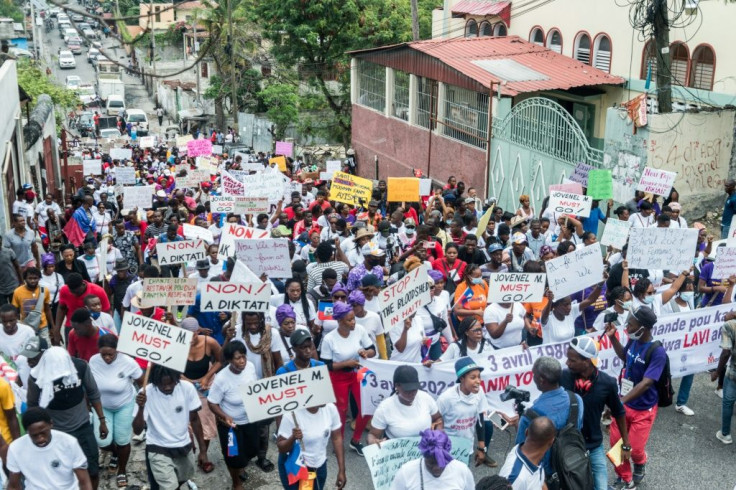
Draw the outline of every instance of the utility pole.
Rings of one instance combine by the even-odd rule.
[[[672,113],[672,87],[671,64],[671,58],[669,46],[669,28],[667,0],[652,0],[654,8],[653,33],[655,39],[656,53],[655,57],[657,70],[656,77],[658,108],[660,113]]]
[[[150,0],[149,5],[149,19],[152,20],[151,25],[152,25],[151,34],[151,40],[150,49],[152,72],[155,77],[156,72],[155,57],[156,56],[155,51],[155,18],[153,15],[153,0]],[[153,91],[153,83],[154,77],[152,76],[151,79],[151,87]]]
[[[231,102],[233,113],[233,120],[235,135],[234,133],[233,142],[239,137],[238,116],[237,92],[235,76],[236,70],[234,61],[235,49],[233,44],[234,40],[233,34],[232,15],[232,0],[227,0],[228,4],[228,41],[230,53],[229,52],[231,63]]]
[[[413,41],[418,41],[420,38],[419,31],[418,8],[418,0],[411,0],[412,29]]]
[[[197,33],[198,35],[197,26],[197,14],[198,12],[195,8],[194,12],[193,29],[193,38],[194,44],[193,49],[195,60],[198,56],[198,51],[199,53],[197,38],[198,40]],[[199,63],[195,63],[194,66],[196,78],[197,96],[196,101],[201,108],[200,87],[200,68]]]

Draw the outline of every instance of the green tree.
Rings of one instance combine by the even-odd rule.
[[[267,108],[266,114],[275,127],[270,131],[276,141],[283,141],[287,129],[290,124],[296,123],[299,115],[299,96],[297,91],[297,87],[292,84],[280,83],[274,83],[268,85],[262,90],[258,94]]]
[[[50,96],[55,105],[64,109],[73,108],[80,104],[79,98],[74,92],[56,84],[52,83],[51,79],[36,66],[28,62],[20,61],[17,66],[18,83],[33,100],[34,105],[37,97],[42,94],[46,94]]]

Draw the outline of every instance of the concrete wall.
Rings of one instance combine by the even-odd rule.
[[[467,187],[476,187],[479,193],[484,195],[486,187],[484,179],[486,166],[486,151],[433,133],[431,140],[431,165],[428,172],[429,130],[411,125],[400,119],[387,117],[373,110],[357,104],[352,104],[352,142],[358,162],[358,174],[368,178],[376,178],[374,157],[378,157],[379,164],[378,173],[379,178],[406,176],[413,176],[413,168],[421,169],[424,175],[444,183],[450,175],[456,176],[458,181],[464,181]]]
[[[2,185],[0,185],[0,229],[5,230],[9,228],[10,218],[9,202],[13,202],[15,189],[6,179],[7,174],[13,175],[13,185],[20,185],[18,180],[22,165],[18,160],[23,148],[21,123],[20,118],[21,114],[18,90],[17,74],[15,61],[5,60],[0,67],[0,91],[3,95],[0,99],[0,146],[0,172],[2,176]]]
[[[167,30],[172,23],[186,21],[186,15],[192,15],[191,10],[186,9],[172,8],[173,3],[153,3],[153,13],[149,22],[148,14],[151,6],[148,3],[140,2],[140,11],[139,26],[144,29],[149,28],[156,30]],[[159,20],[155,18],[157,9],[160,11]]]
[[[24,156],[25,165],[24,166],[25,173],[22,177],[22,182],[32,182],[32,177],[31,168],[33,168],[39,184],[42,177],[46,180],[47,185],[52,181],[58,184],[61,182],[61,174],[58,155],[58,142],[56,132],[56,122],[54,112],[52,109],[43,124],[41,137],[37,139],[33,145],[25,151]],[[46,165],[44,158],[44,143],[47,139],[50,141],[52,150],[51,153],[51,165]],[[50,192],[54,193],[59,189],[53,189],[49,188],[43,189],[36,185],[37,192],[39,193],[39,200],[43,198],[43,192]],[[53,175],[47,176],[47,168],[52,169]]]

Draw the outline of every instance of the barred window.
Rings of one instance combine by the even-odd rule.
[[[449,137],[480,148],[486,149],[488,130],[488,95],[452,86],[447,86],[446,95],[443,134]]]
[[[385,96],[386,71],[384,67],[376,64],[361,60],[359,64],[359,69],[358,73],[359,79],[359,94],[358,103],[384,113],[386,103]]]
[[[418,77],[417,86],[417,125],[429,129],[433,129],[432,118],[436,118],[437,108],[437,82],[433,80],[422,77]]]
[[[394,95],[392,115],[403,120],[408,121],[409,119],[409,92],[410,76],[408,73],[396,70],[394,73]]]

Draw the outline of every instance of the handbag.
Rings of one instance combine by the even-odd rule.
[[[443,319],[435,315],[431,312],[427,306],[423,306],[429,314],[432,321],[435,333],[440,334],[447,326],[447,322]]]
[[[45,291],[43,287],[39,286],[40,290],[39,298],[36,303],[34,309],[27,314],[23,322],[33,328],[37,334],[39,330],[42,317],[42,310],[44,302],[45,296]]]

